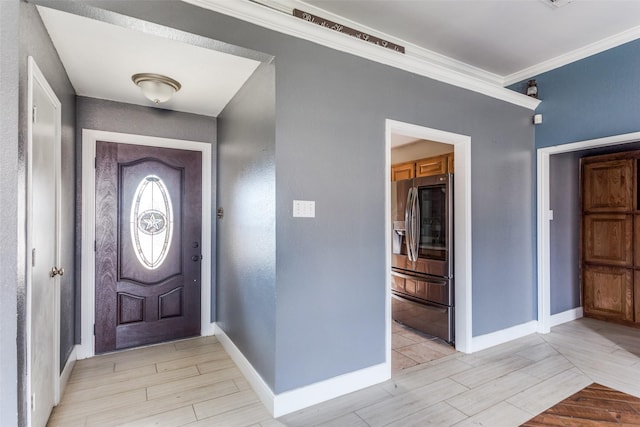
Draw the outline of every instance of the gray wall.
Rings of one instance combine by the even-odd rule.
[[[81,221],[82,192],[81,171],[82,149],[81,129],[89,129],[188,140],[212,143],[212,181],[211,188],[215,189],[216,181],[215,177],[216,153],[216,118],[212,117],[179,112],[78,96],[76,100],[77,122],[77,168],[78,172],[77,191],[77,240],[76,244],[78,261],[81,253],[81,235],[80,231]],[[80,314],[80,300],[77,304],[78,309],[76,327],[76,338],[78,343],[81,335]],[[212,320],[215,320],[215,286],[212,292]],[[212,225],[212,242],[215,242],[215,221]],[[76,272],[78,285],[80,283],[80,267]],[[212,197],[212,207],[215,206],[215,197]],[[215,273],[215,262],[211,270]],[[80,284],[77,291],[79,296],[80,290]]]
[[[112,10],[268,54],[276,57],[276,343],[275,393],[279,393],[385,361],[385,283],[384,122],[389,118],[468,135],[472,137],[473,317],[474,337],[536,319],[536,291],[534,279],[533,168],[534,136],[531,111],[475,93],[297,39],[183,3],[163,2],[161,6],[144,1],[91,2]],[[316,219],[290,218],[293,199],[316,200]],[[256,260],[248,260],[247,268],[257,268]]]
[[[0,121],[0,198],[2,205],[0,212],[0,269],[3,273],[0,282],[0,397],[0,411],[2,422],[9,426],[18,425],[18,406],[19,402],[18,377],[23,377],[24,363],[23,346],[18,349],[21,353],[19,361],[16,346],[18,321],[16,314],[24,311],[24,265],[19,262],[24,260],[17,252],[19,236],[19,216],[18,198],[25,195],[20,193],[20,179],[18,171],[20,167],[24,168],[24,162],[19,162],[18,114],[19,49],[16,41],[19,34],[19,0],[1,0],[0,5],[0,98],[3,104]],[[21,300],[18,306],[18,289],[20,289]]]
[[[217,249],[218,323],[261,375],[267,384],[273,389],[275,380],[276,316],[276,278],[275,153],[275,68],[273,64],[262,64],[250,78],[218,117],[218,206],[224,208],[224,217],[218,221],[218,242]]]
[[[580,260],[579,246],[580,234],[579,167],[580,153],[574,152],[554,155],[550,156],[549,172],[550,192],[550,207],[553,211],[554,217],[550,224],[550,288],[551,314],[557,314],[580,306],[580,282],[579,278],[580,268],[579,264]]]
[[[385,119],[389,118],[472,136],[473,296],[473,336],[481,335],[535,319],[536,304],[533,277],[533,238],[532,173],[533,131],[530,121],[530,111],[418,76],[298,40],[278,40],[276,54],[278,232],[277,237],[277,393],[385,361],[385,222]],[[316,218],[312,220],[291,219],[292,199],[316,200]]]

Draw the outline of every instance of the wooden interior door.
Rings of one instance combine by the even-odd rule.
[[[631,153],[582,158],[582,263],[583,303],[585,316],[627,323],[634,322],[636,317],[634,299],[634,282],[637,275],[633,269],[639,265],[638,253],[634,254],[634,241],[639,234],[634,221],[636,184],[635,154]]]
[[[105,142],[98,142],[96,146],[96,294],[95,352],[100,353],[197,335],[200,333],[201,225],[201,152]]]

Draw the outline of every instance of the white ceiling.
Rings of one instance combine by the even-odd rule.
[[[568,55],[587,46],[626,32],[632,32],[631,38],[640,37],[640,0],[575,0],[558,9],[541,0],[307,0],[298,3],[303,11],[305,3],[404,41],[503,77],[508,81],[510,76],[562,56]]]
[[[183,86],[171,100],[158,106],[160,108],[216,117],[259,65],[257,61],[146,34],[114,25],[43,7],[38,7],[39,12],[62,61],[71,82],[78,95],[147,106],[156,106],[153,102],[146,99],[131,79],[132,74],[146,72],[166,75],[179,81]]]

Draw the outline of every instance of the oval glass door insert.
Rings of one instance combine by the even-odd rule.
[[[150,270],[156,269],[164,262],[170,246],[173,229],[173,216],[171,200],[167,188],[161,179],[155,175],[148,175],[142,179],[134,194],[130,218],[131,237],[137,258],[144,267]]]

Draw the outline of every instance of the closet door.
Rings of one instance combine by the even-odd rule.
[[[635,159],[629,154],[618,154],[584,158],[582,160],[582,271],[584,312],[586,316],[627,323],[634,322],[639,311],[634,303],[634,283],[640,275],[634,272],[634,267],[640,268],[640,256],[634,256],[634,246],[638,247],[640,242],[640,231],[634,230],[635,196]]]

